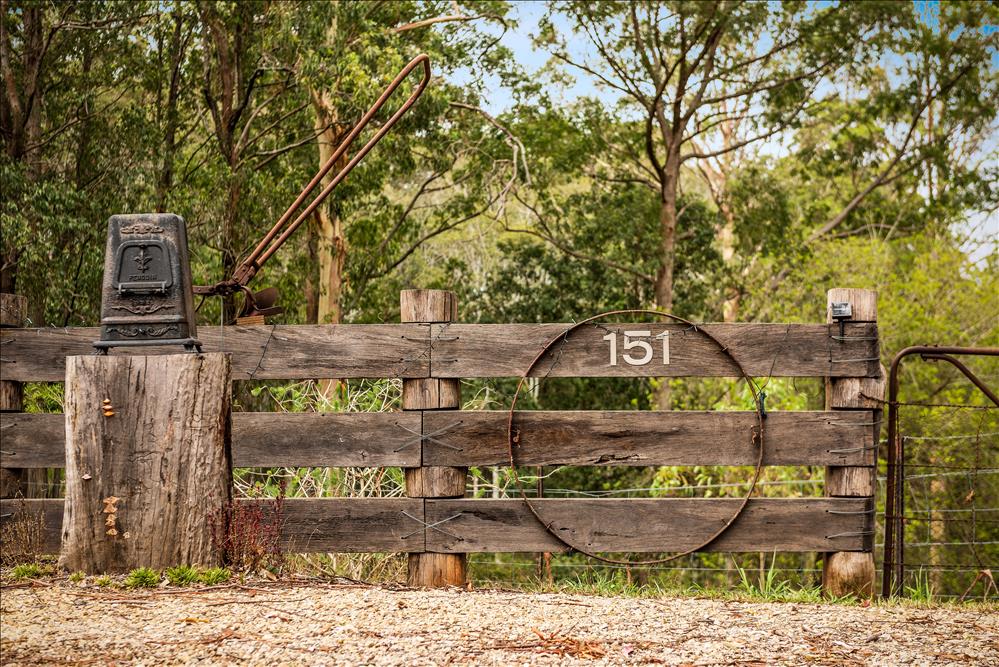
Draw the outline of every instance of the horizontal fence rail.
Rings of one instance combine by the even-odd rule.
[[[517,411],[514,423],[517,444],[513,452],[517,465],[633,466],[652,465],[755,465],[758,451],[752,437],[758,423],[756,412],[636,411]],[[770,412],[766,418],[764,465],[874,465],[873,411],[860,411],[846,415],[823,412]],[[465,411],[455,414],[425,413],[423,430],[433,436],[424,443],[423,465],[469,466],[510,464],[506,411]]]
[[[203,352],[232,352],[232,378],[238,380],[337,378],[420,378],[429,376],[429,326],[415,324],[365,324],[361,325],[268,325],[212,327],[198,327]],[[92,343],[100,338],[99,328],[44,328],[40,329],[4,329],[2,336],[3,361],[0,365],[5,381],[60,381],[64,380],[66,356],[93,354]],[[177,352],[177,347],[114,348],[112,354],[146,355]]]
[[[294,553],[351,552],[441,552],[445,553],[567,551],[567,547],[547,532],[520,500],[371,498],[324,498],[320,499],[285,499],[280,515],[282,548]],[[547,499],[533,501],[544,521],[574,544],[592,551],[613,552],[657,552],[690,548],[702,543],[731,517],[741,500],[737,499]],[[752,499],[739,521],[705,550],[739,552],[772,551],[862,551],[871,549],[872,509],[870,499],[842,498],[799,498],[793,499]],[[42,519],[45,553],[59,553],[63,511],[63,499],[0,500],[0,512],[5,522],[20,511]],[[272,521],[273,501],[244,499],[236,502],[260,505],[266,521]],[[96,523],[102,523],[102,505],[74,511],[92,512]]]
[[[597,323],[576,329],[564,342],[556,342],[531,374],[537,377],[741,377],[731,359],[736,358],[750,376],[776,376],[875,377],[879,373],[876,323],[846,323],[842,336],[837,325],[801,324],[714,323],[697,326],[715,336],[729,351],[731,358],[721,351],[717,343],[686,325],[643,323],[633,324]],[[536,354],[571,325],[561,324],[441,324],[432,326],[433,351],[432,362],[433,376],[445,378],[519,377],[530,365]]]
[[[361,324],[353,325],[274,325],[199,327],[204,352],[232,352],[232,378],[240,380],[335,378],[475,378],[520,376],[543,346],[570,326],[566,324]],[[625,377],[740,376],[730,359],[712,341],[697,331],[681,325],[640,323],[587,326],[576,331],[562,344],[553,345],[548,356],[537,364],[534,375],[557,377]],[[847,323],[842,336],[834,324],[707,324],[700,327],[720,340],[752,376],[874,377],[878,376],[877,327],[872,323]],[[63,381],[66,356],[93,354],[92,343],[100,337],[98,328],[3,329],[1,367],[5,381]],[[152,354],[177,351],[173,348],[116,348],[113,354]]]
[[[382,413],[233,413],[233,464],[238,467],[385,467],[509,465],[507,411],[432,412]],[[752,437],[757,425],[756,412],[526,411],[516,413],[517,445],[514,454],[517,465],[635,466],[686,465],[755,465],[758,453]],[[766,419],[764,465],[874,465],[874,412],[865,410],[846,412],[771,412]],[[60,414],[0,413],[0,433],[3,439],[2,468],[57,468],[65,466],[65,418]]]

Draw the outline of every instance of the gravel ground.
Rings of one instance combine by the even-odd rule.
[[[525,664],[668,664],[672,665],[819,664],[922,664],[999,665],[999,613],[993,611],[838,605],[768,604],[699,599],[644,599],[498,591],[422,591],[369,586],[281,584],[135,592],[60,584],[4,587],[0,601],[0,662],[5,665],[100,663],[107,664],[276,664],[423,665],[457,663],[506,665]]]

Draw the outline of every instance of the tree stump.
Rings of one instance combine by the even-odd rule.
[[[66,444],[66,491],[60,563],[63,568],[88,572],[125,572],[138,567],[162,568],[182,564],[217,565],[220,555],[211,538],[211,521],[221,521],[224,506],[231,501],[230,356],[218,353],[150,356],[79,356],[67,358],[65,394]]]

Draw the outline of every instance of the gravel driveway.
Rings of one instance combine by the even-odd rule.
[[[497,591],[422,591],[374,586],[278,584],[200,589],[163,589],[150,592],[110,591],[67,584],[4,587],[0,604],[0,661],[5,665],[54,664],[352,664],[601,664],[740,665],[753,664],[926,664],[999,665],[999,613],[992,611],[837,605],[767,604],[700,599],[643,599]]]

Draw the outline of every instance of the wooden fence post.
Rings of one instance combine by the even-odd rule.
[[[415,587],[464,586],[467,576],[467,562],[464,554],[426,552],[409,554],[407,583]],[[412,498],[459,498],[465,496],[467,467],[422,466],[405,470],[406,495]],[[460,410],[460,379],[429,378],[403,379],[402,410],[417,411],[438,410]],[[454,293],[441,290],[403,290],[400,297],[402,323],[446,323],[455,320],[457,312],[457,301]]]
[[[27,312],[27,300],[25,296],[2,293],[0,297],[0,328],[10,328],[23,326]],[[30,491],[28,483],[29,469],[10,469],[0,468],[0,498],[13,498],[19,494],[26,497],[30,495]],[[21,382],[0,379],[0,412],[20,412],[23,408],[23,386]]]
[[[65,416],[66,432],[66,484],[60,565],[72,571],[99,572],[123,572],[138,567],[162,568],[182,564],[217,565],[219,554],[211,536],[210,524],[220,525],[225,505],[231,501],[230,388],[231,371],[229,354],[178,354],[155,356],[75,356],[66,358]]]
[[[875,493],[877,447],[879,442],[885,381],[883,368],[878,378],[826,378],[825,400],[826,410],[874,410],[873,440],[875,451],[873,467],[840,466],[827,466],[825,477],[825,495],[832,497],[873,497]],[[822,589],[828,596],[838,597],[852,594],[860,597],[870,597],[873,593],[875,570],[873,551],[859,552],[830,552],[825,554],[823,568]],[[849,302],[852,308],[851,321],[877,322],[877,294],[875,290],[835,288],[827,292],[827,322],[832,323],[832,303],[837,302]],[[872,530],[875,523],[872,515],[869,524]]]

